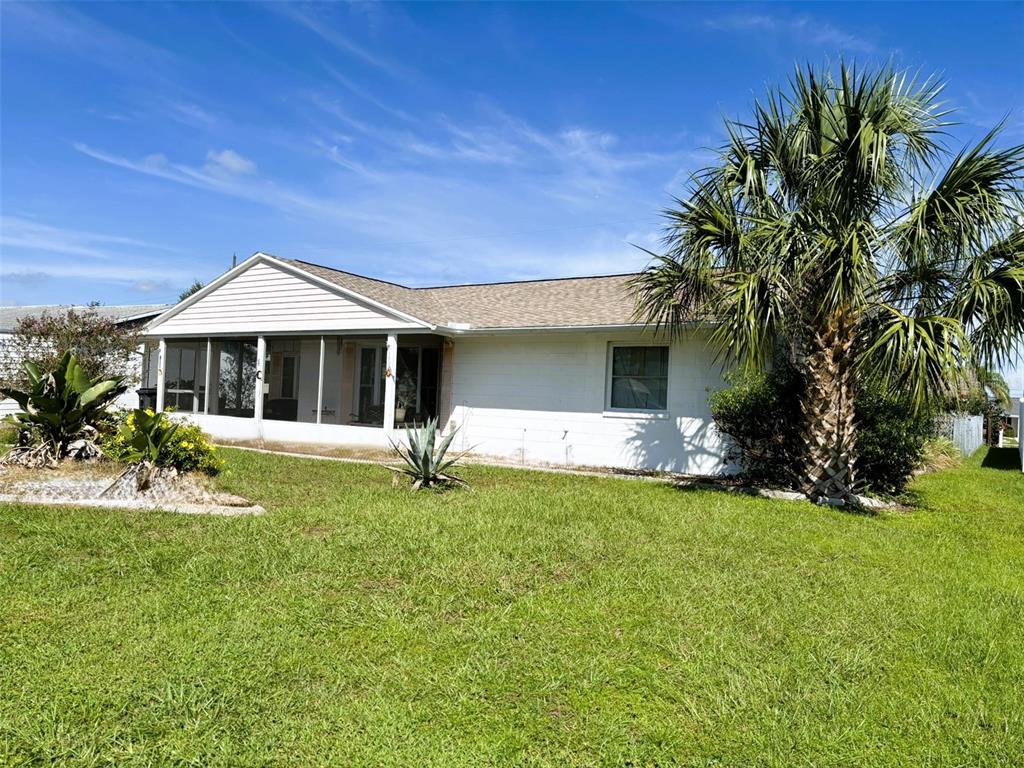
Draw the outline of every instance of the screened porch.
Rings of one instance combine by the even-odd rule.
[[[443,338],[428,334],[395,334],[374,336],[292,335],[153,339],[147,344],[139,402],[145,407],[205,417],[228,417],[262,422],[367,427],[387,430],[422,423],[439,415]]]

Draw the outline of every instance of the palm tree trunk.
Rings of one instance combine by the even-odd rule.
[[[803,490],[813,502],[849,503],[854,492],[855,438],[855,386],[853,366],[854,332],[847,323],[837,320],[813,339],[805,359],[806,388],[803,396],[804,440]]]

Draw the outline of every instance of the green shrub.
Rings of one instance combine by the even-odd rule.
[[[800,407],[801,375],[791,367],[782,362],[769,372],[729,375],[731,387],[711,393],[709,405],[717,426],[732,442],[730,458],[738,461],[744,476],[752,482],[796,488],[800,486],[803,417]],[[858,423],[856,454],[856,479],[861,486],[872,492],[893,494],[901,492],[920,463],[925,441],[934,433],[932,413],[923,411],[917,413],[899,397],[866,384],[858,394],[855,406]]]
[[[800,428],[800,375],[791,367],[782,363],[768,372],[734,373],[726,377],[731,387],[711,393],[709,405],[719,431],[728,436],[731,442],[730,459],[738,463],[744,476],[753,482],[795,487],[799,486]]]
[[[902,398],[873,386],[866,386],[857,394],[856,409],[858,424],[856,455],[856,477],[869,491],[892,494],[903,491],[913,472],[920,465],[926,441],[934,435],[934,419],[931,411],[923,410],[916,413]]]
[[[52,464],[64,458],[91,458],[99,454],[96,441],[109,404],[126,389],[121,378],[92,377],[79,365],[75,355],[65,352],[51,369],[44,373],[34,362],[24,362],[24,369],[28,385],[27,389],[0,388],[0,394],[15,399],[21,410],[9,418],[18,431],[17,445],[4,459],[34,466]]]
[[[223,468],[223,461],[198,425],[187,421],[173,422],[163,413],[155,414],[151,409],[122,412],[111,430],[107,431],[102,441],[103,451],[113,459],[132,463],[146,461],[160,467],[172,467],[181,472],[199,471],[209,475],[216,475]]]

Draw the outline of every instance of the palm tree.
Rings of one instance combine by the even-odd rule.
[[[767,368],[780,347],[803,374],[803,488],[811,499],[849,499],[856,485],[856,431],[854,403],[858,388],[870,379],[907,396],[911,408],[920,408],[948,395],[957,386],[967,360],[1007,361],[1024,335],[1024,191],[1024,146],[997,148],[998,126],[973,147],[951,155],[942,142],[950,113],[939,99],[944,84],[931,78],[922,81],[889,68],[869,74],[842,64],[837,78],[828,72],[799,68],[786,88],[774,89],[754,109],[750,123],[726,122],[727,140],[716,163],[693,176],[685,199],[666,211],[665,250],[635,280],[638,318],[674,335],[696,323],[708,325],[723,362]]]
[[[991,399],[1004,413],[1009,413],[1013,407],[1013,403],[1008,383],[999,371],[980,365],[974,370],[978,383],[987,399]]]

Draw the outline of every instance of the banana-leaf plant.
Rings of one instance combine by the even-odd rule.
[[[25,362],[24,367],[29,383],[29,389],[0,388],[0,393],[16,401],[21,410],[8,418],[19,430],[18,444],[4,457],[4,461],[32,466],[54,465],[63,458],[92,458],[100,454],[96,442],[99,427],[111,402],[128,388],[121,378],[89,377],[78,364],[75,355],[65,352],[52,371],[43,373],[33,362]]]
[[[391,441],[393,449],[405,461],[405,466],[391,468],[409,476],[413,481],[413,490],[448,485],[463,485],[467,483],[450,471],[464,454],[451,458],[445,457],[454,437],[458,430],[454,430],[437,444],[438,423],[437,419],[429,419],[424,426],[416,428],[408,427],[406,431],[408,446]]]

